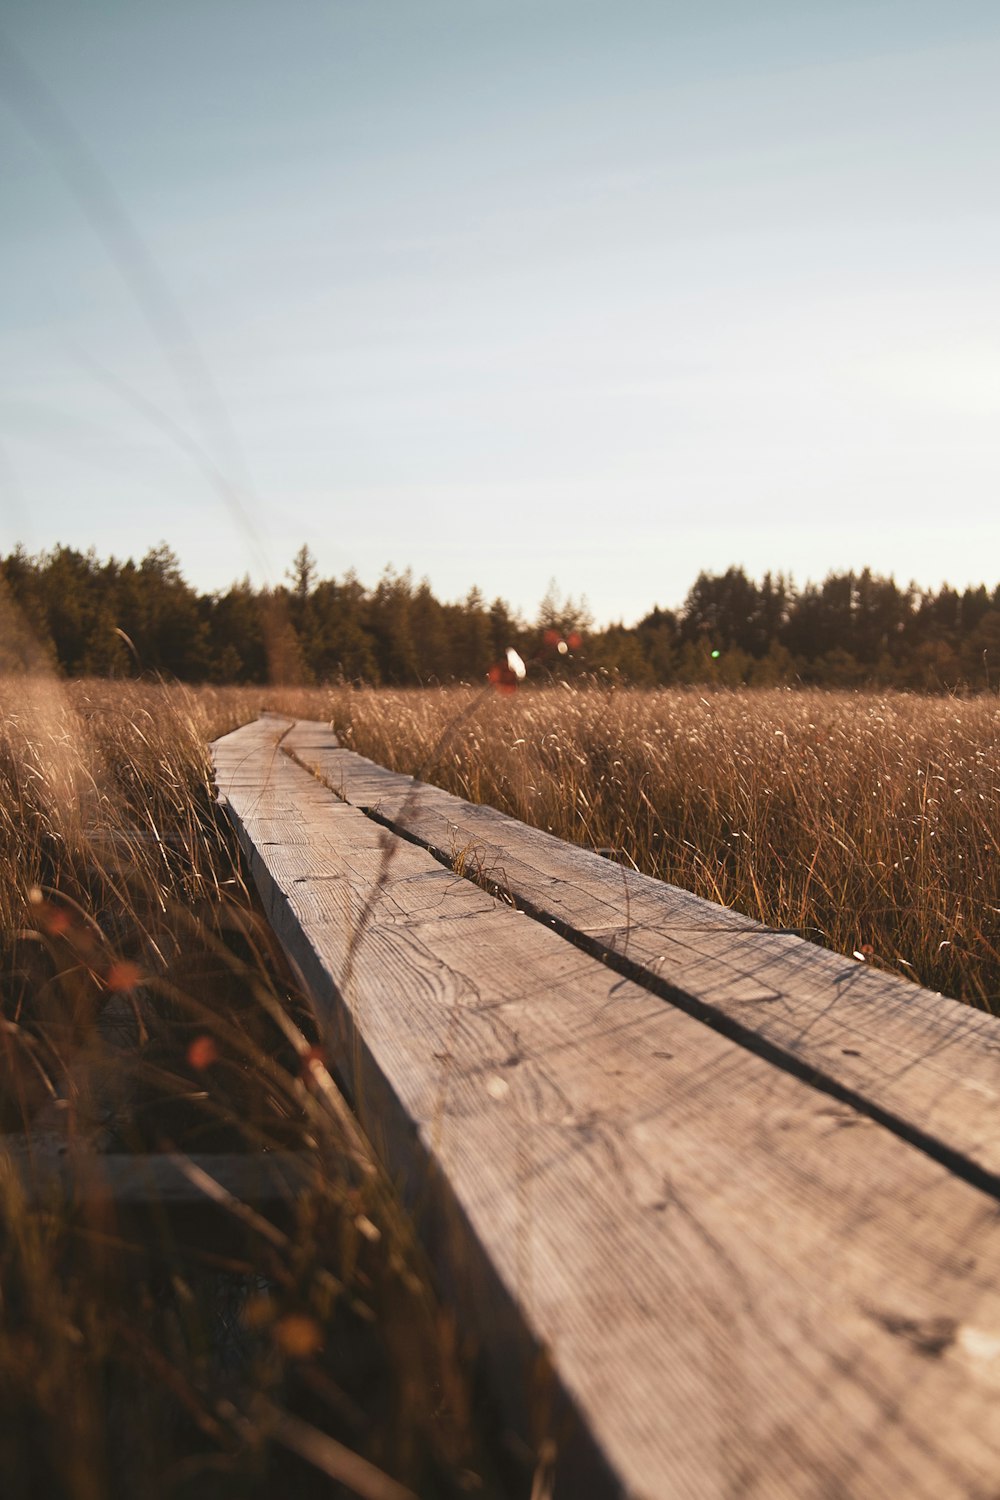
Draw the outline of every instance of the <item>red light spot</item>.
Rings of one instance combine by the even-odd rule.
[[[193,1040],[187,1049],[187,1060],[190,1066],[200,1071],[210,1067],[218,1058],[218,1050],[214,1039],[207,1035],[201,1035]]]
[[[495,664],[488,670],[487,677],[488,681],[495,686],[498,693],[502,695],[509,695],[516,692],[518,678],[514,670],[505,663],[503,664]]]
[[[545,645],[551,647],[557,647],[561,639],[560,632],[552,628],[545,630],[543,638]]]
[[[125,960],[118,960],[111,964],[105,976],[105,984],[110,991],[119,992],[126,992],[132,990],[142,982],[142,974],[139,968],[135,963]]]
[[[38,905],[37,918],[39,924],[46,933],[55,936],[63,935],[70,931],[73,926],[73,919],[71,913],[66,909],[44,901]]]
[[[582,636],[575,631],[570,633],[567,639],[567,643],[571,650],[577,650],[582,644]]]
[[[322,1346],[323,1340],[322,1332],[318,1324],[308,1315],[296,1313],[289,1313],[279,1320],[274,1326],[274,1337],[284,1353],[291,1358],[306,1359],[317,1353]]]

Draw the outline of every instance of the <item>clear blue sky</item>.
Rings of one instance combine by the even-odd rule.
[[[65,543],[133,556],[166,538],[198,588],[219,588],[243,573],[276,582],[304,540],[326,574],[410,567],[449,599],[476,585],[532,613],[551,577],[605,621],[680,602],[699,569],[783,569],[801,580],[864,564],[920,584],[997,582],[1000,547],[1000,5],[969,0],[684,0],[143,0],[4,0],[1,26],[21,60],[0,69],[0,349],[0,550]]]

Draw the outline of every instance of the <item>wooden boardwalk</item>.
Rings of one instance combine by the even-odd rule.
[[[265,718],[215,743],[216,778],[275,929],[305,977],[324,1026],[332,1063],[419,1222],[443,1288],[476,1334],[508,1421],[531,1443],[556,1442],[558,1493],[660,1497],[942,1497],[996,1499],[1000,1485],[1000,1022],[760,925],[342,751],[326,726]]]

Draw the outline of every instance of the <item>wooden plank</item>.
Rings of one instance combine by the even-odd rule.
[[[315,778],[279,755],[258,725],[220,742],[218,778],[276,931],[305,975],[324,1018],[332,1059],[354,1095],[364,1124],[413,1203],[445,1283],[479,1327],[512,1413],[530,1434],[529,1355],[549,1349],[560,1390],[582,1425],[563,1446],[558,1472],[563,1494],[718,1497],[994,1497],[1000,1464],[1000,1288],[1000,1222],[996,1202],[896,1135],[617,974],[537,921],[510,909],[341,801],[315,802]],[[276,838],[279,806],[288,836]],[[257,844],[258,821],[272,837]],[[225,776],[239,760],[239,783]]]
[[[299,721],[282,745],[354,806],[369,808],[446,860],[481,873],[525,907],[573,935],[594,953],[608,953],[630,976],[772,1055],[778,1053],[803,1075],[812,1074],[946,1160],[992,1191],[1000,1187],[1000,1020],[792,936],[778,933],[740,914],[614,864],[486,807],[476,806],[339,748],[328,726]]]

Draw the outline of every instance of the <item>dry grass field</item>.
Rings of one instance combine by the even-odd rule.
[[[0,685],[0,1484],[4,1497],[202,1497],[359,1494],[375,1500],[496,1494],[470,1418],[471,1399],[453,1321],[436,1305],[407,1221],[332,1081],[298,988],[248,891],[226,825],[213,806],[208,741],[259,713],[260,693],[17,679]],[[103,1154],[244,1152],[258,1148],[303,1150],[323,1165],[322,1181],[297,1203],[293,1224],[278,1231],[231,1210],[237,1247],[211,1245],[192,1257],[163,1226],[141,1244],[102,1197],[26,1203],[15,1156],[70,1153],[84,1184],[100,1180]],[[325,698],[272,694],[268,706],[303,715],[324,712]]]
[[[331,721],[345,745],[778,926],[808,929],[818,942],[990,1009],[1000,1000],[998,700],[794,691],[614,691],[570,684],[503,695],[492,690],[208,689],[18,678],[0,683],[0,1130],[90,1140],[96,1152],[318,1146],[329,1171],[285,1242],[249,1237],[239,1257],[208,1266],[136,1256],[107,1223],[89,1224],[65,1204],[31,1213],[0,1150],[0,1468],[9,1494],[245,1496],[271,1494],[277,1473],[305,1497],[351,1475],[355,1493],[384,1497],[493,1494],[455,1331],[435,1303],[403,1219],[332,1083],[295,982],[247,891],[230,835],[214,806],[207,742],[267,709]]]
[[[340,692],[333,701],[333,722],[344,744],[392,768],[420,775],[472,801],[482,801],[571,841],[614,852],[614,858],[775,926],[807,929],[816,942],[992,1010],[1000,1001],[1000,708],[995,696],[963,698],[780,689],[615,691],[567,686],[484,698],[469,690]]]

